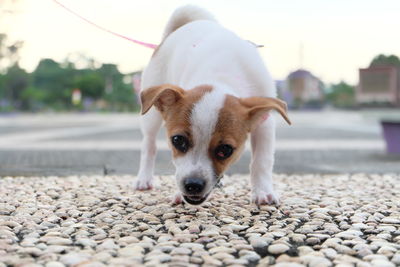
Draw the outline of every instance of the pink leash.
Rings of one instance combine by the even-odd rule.
[[[159,45],[144,42],[130,38],[126,36],[120,34],[107,29],[103,27],[98,25],[82,16],[77,13],[64,5],[57,0],[53,0],[54,2],[63,8],[77,17],[81,19],[95,27],[101,30],[109,33],[113,35],[127,40],[142,46],[152,49],[156,49],[158,46]]]

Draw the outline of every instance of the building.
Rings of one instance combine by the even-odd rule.
[[[303,69],[299,69],[289,74],[287,78],[285,83],[286,89],[284,90],[285,94],[290,93],[290,99],[289,106],[295,108],[317,108],[322,107],[324,100],[324,95],[323,84],[320,79],[319,79],[310,72]]]
[[[358,104],[365,105],[379,105],[400,106],[400,69],[399,67],[387,65],[388,66],[374,66],[367,68],[359,69],[359,84],[356,90],[356,98]]]

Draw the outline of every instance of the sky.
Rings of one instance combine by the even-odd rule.
[[[168,18],[175,8],[187,4],[194,4],[211,11],[222,25],[235,32],[244,39],[265,45],[259,51],[274,79],[285,79],[290,72],[300,68],[307,69],[326,83],[336,83],[342,80],[352,84],[358,84],[358,69],[368,66],[373,57],[379,54],[394,54],[400,57],[400,0],[214,0],[68,0],[58,0],[63,4],[95,23],[111,30],[135,39],[151,43],[158,43]],[[10,13],[3,9],[0,14],[0,32],[7,32],[11,40],[24,40],[24,46],[21,52],[21,66],[32,72],[41,58],[52,58],[61,62],[70,54],[84,54],[100,62],[118,64],[122,72],[126,73],[144,69],[153,51],[99,30],[67,12],[51,0],[19,0],[14,6],[15,12]],[[11,2],[16,0],[0,0]]]

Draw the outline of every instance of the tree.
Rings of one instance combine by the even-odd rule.
[[[400,67],[400,60],[397,56],[393,55],[386,56],[386,55],[381,54],[377,56],[371,61],[369,68],[370,67],[389,66],[393,66]]]
[[[80,73],[77,77],[74,84],[74,87],[80,89],[83,97],[87,97],[91,98],[95,100],[102,98],[104,94],[105,83],[103,77],[98,72],[91,70],[85,70]]]
[[[8,41],[6,34],[0,34],[0,97],[2,100],[0,104],[2,109],[11,110],[20,107],[21,103],[20,98],[21,93],[26,87],[28,83],[28,75],[25,70],[21,69],[18,64],[19,58],[19,51],[23,44],[24,43],[20,41],[12,42]]]
[[[32,86],[39,89],[44,91],[45,98],[44,102],[52,106],[57,109],[64,109],[71,105],[71,94],[74,87],[74,78],[77,71],[73,68],[62,68],[60,64],[55,61],[51,59],[42,59],[32,74]]]
[[[5,76],[4,82],[5,94],[6,98],[10,101],[10,105],[14,108],[20,108],[22,104],[21,99],[22,92],[27,88],[29,76],[27,72],[21,68],[20,68],[18,64],[15,64],[8,69]]]
[[[110,109],[114,111],[118,111],[137,110],[138,108],[135,100],[135,96],[132,85],[124,82],[124,75],[119,72],[117,65],[113,64],[104,64],[97,70],[104,77],[105,81],[105,92],[104,99],[110,104]]]
[[[346,83],[342,80],[341,82],[337,84],[333,84],[330,89],[330,93],[327,94],[327,100],[334,106],[338,108],[354,108],[356,104],[355,97],[355,87]]]
[[[22,43],[15,43],[10,45],[5,42],[5,35],[0,35],[0,64],[3,63],[3,71],[0,67],[0,110],[11,110],[15,108],[25,110],[40,110],[49,108],[53,110],[62,110],[87,108],[89,110],[97,109],[99,107],[114,111],[138,110],[135,100],[135,95],[131,84],[124,81],[125,75],[120,72],[116,64],[105,64],[101,65],[93,60],[84,56],[78,56],[79,62],[72,62],[68,59],[62,63],[58,63],[52,59],[42,59],[38,64],[35,70],[30,74],[20,68],[18,62],[19,60],[18,51]],[[72,92],[75,88],[79,88],[82,94],[84,105],[73,106],[71,100]],[[75,63],[78,63],[84,67],[78,70]]]
[[[4,106],[4,101],[6,97],[5,84],[5,80],[6,76],[5,75],[0,73],[0,111],[3,104]]]

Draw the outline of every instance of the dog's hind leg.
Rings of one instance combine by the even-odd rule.
[[[148,190],[153,188],[154,184],[154,167],[156,154],[157,150],[156,145],[156,137],[162,123],[162,118],[160,113],[155,108],[151,108],[145,115],[141,116],[141,130],[143,137],[141,148],[140,165],[137,179],[134,185],[135,189],[140,190]]]
[[[251,140],[252,158],[250,166],[251,183],[252,191],[252,201],[258,205],[265,204],[279,204],[279,198],[273,189],[272,176],[274,160],[275,142],[275,121],[274,116],[270,114],[269,118],[261,124],[254,130],[251,133]]]

